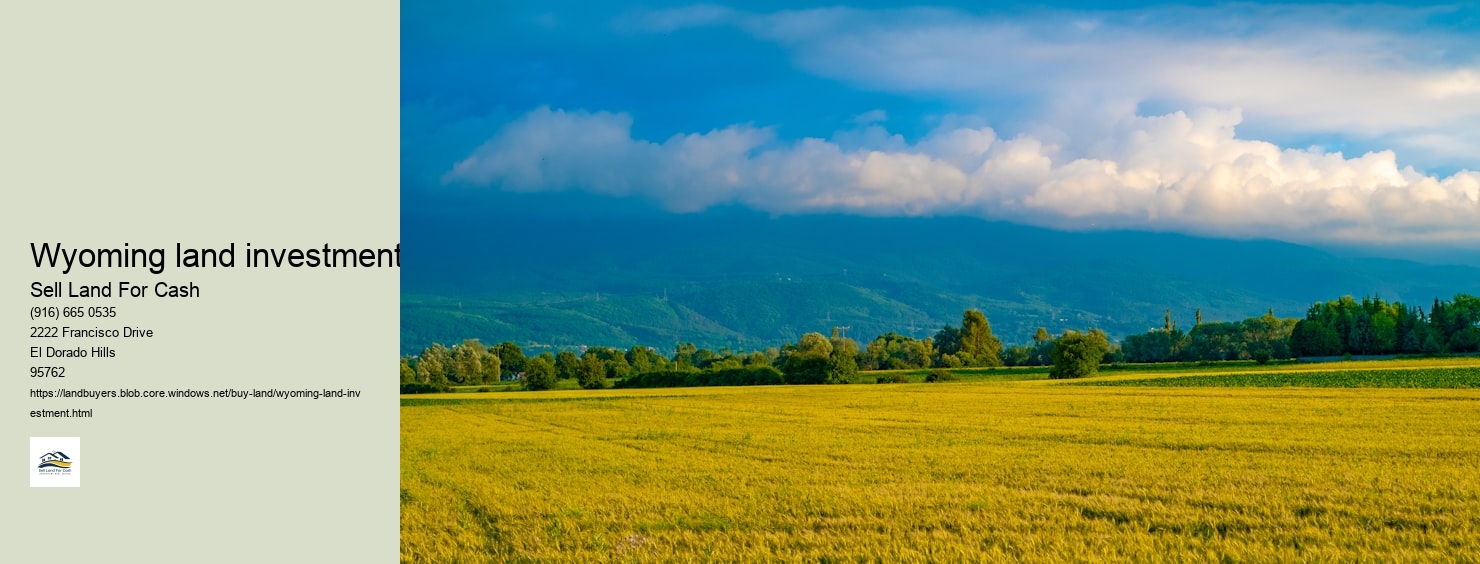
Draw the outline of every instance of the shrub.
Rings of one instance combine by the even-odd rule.
[[[525,366],[525,389],[535,391],[552,389],[558,381],[553,364],[544,358],[538,357],[526,359]]]
[[[891,373],[893,374],[882,375],[877,377],[877,383],[883,384],[888,383],[908,383],[912,380],[905,374],[901,373]]]
[[[828,378],[829,356],[823,356],[808,354],[793,354],[787,359],[784,369],[785,382],[789,384],[821,384],[826,383]]]
[[[607,387],[608,383],[607,376],[607,365],[596,354],[588,354],[574,366],[574,370],[580,386],[585,389],[601,389]]]
[[[955,374],[946,370],[940,369],[934,369],[926,376],[925,381],[931,383],[938,382],[957,381],[961,378]]]
[[[449,391],[448,387],[422,383],[409,383],[401,385],[401,394],[414,394],[437,393],[441,393]]]
[[[615,386],[621,388],[652,388],[675,387],[772,385],[787,383],[782,373],[774,367],[763,365],[754,365],[749,367],[731,368],[701,372],[691,371],[663,371],[638,374],[619,381]]]
[[[1450,352],[1454,352],[1459,353],[1480,351],[1480,328],[1468,327],[1454,333],[1449,342]]]
[[[1049,375],[1051,379],[1080,378],[1096,374],[1100,363],[1109,349],[1108,339],[1103,332],[1095,330],[1085,333],[1067,331],[1059,338],[1054,341],[1054,347],[1051,354],[1053,362]]]
[[[835,346],[834,350],[829,357],[825,369],[825,375],[824,384],[850,384],[858,381],[859,373],[855,353],[847,350],[841,346]]]

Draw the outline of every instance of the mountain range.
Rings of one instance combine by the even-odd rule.
[[[1281,317],[1300,317],[1313,302],[1348,295],[1370,295],[1421,305],[1462,292],[1480,294],[1480,267],[1353,256],[1279,241],[1210,239],[1167,233],[1112,231],[1059,231],[963,217],[879,218],[848,216],[770,216],[733,208],[689,214],[635,213],[564,215],[556,208],[537,213],[402,214],[402,353],[413,353],[433,342],[450,343],[476,337],[487,343],[513,341],[532,349],[647,345],[670,351],[680,341],[712,348],[753,349],[779,345],[812,331],[829,333],[834,326],[862,344],[887,331],[927,338],[946,323],[958,324],[964,308],[981,308],[1004,343],[1027,343],[1038,326],[1051,330],[1102,328],[1114,339],[1162,325],[1165,311],[1188,327],[1199,309],[1204,320],[1235,320],[1272,310]]]

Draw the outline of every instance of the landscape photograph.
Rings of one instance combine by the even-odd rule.
[[[404,562],[1480,562],[1480,8],[1466,3],[1132,2],[938,3],[436,2],[402,3],[401,52],[400,560]]]

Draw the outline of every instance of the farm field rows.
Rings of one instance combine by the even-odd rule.
[[[1185,375],[1155,378],[1106,380],[1082,383],[1085,385],[1116,386],[1200,387],[1318,387],[1341,388],[1377,387],[1390,388],[1480,388],[1480,367],[1437,367],[1433,368],[1383,369],[1359,369],[1324,371],[1244,373],[1209,375]]]
[[[1480,560],[1480,422],[1480,390],[1087,386],[986,379],[938,384],[662,389],[439,395],[402,400],[402,559],[409,562],[758,560],[835,561],[1291,560],[1295,561]],[[1399,369],[1470,371],[1474,361],[1401,361],[1384,365]],[[1371,363],[1345,363],[1295,374],[1371,369]],[[1118,373],[1103,379],[1148,378],[1152,374]],[[1174,372],[1153,376],[1177,379],[1190,375]]]
[[[1137,380],[1189,376],[1217,376],[1240,373],[1276,374],[1312,372],[1332,372],[1358,370],[1380,373],[1413,368],[1480,368],[1480,357],[1452,357],[1446,358],[1314,363],[1285,363],[1258,365],[1251,361],[1203,363],[1172,363],[1148,365],[1114,365],[1102,367],[1100,377],[1093,380],[1096,385],[1119,380]],[[1049,368],[1042,366],[1028,367],[967,368],[946,369],[964,381],[984,381],[1003,382],[1019,380],[1047,380]],[[482,385],[454,386],[453,393],[502,392],[523,392],[520,382],[496,382]],[[863,372],[860,383],[873,383],[877,377],[888,374],[902,374],[914,382],[923,382],[932,369],[905,369]],[[581,390],[574,380],[560,380],[554,390]],[[443,397],[439,395],[416,395],[420,398]],[[1376,382],[1383,379],[1379,377],[1368,381]]]

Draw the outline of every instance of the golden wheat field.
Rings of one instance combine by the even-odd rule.
[[[404,399],[402,410],[401,558],[405,562],[588,561],[1372,561],[1480,561],[1480,389],[1167,388],[1078,386],[1054,382],[981,380],[933,384],[574,391],[448,395],[435,399]]]

